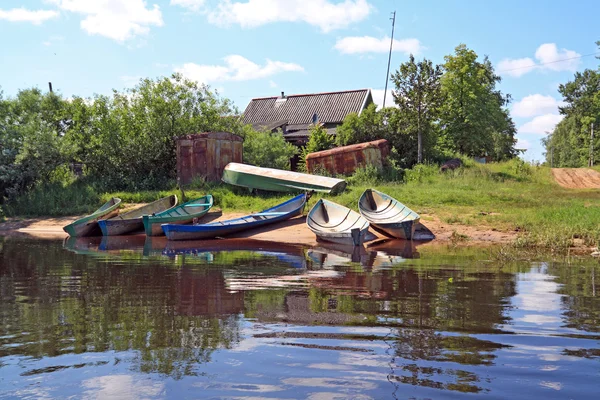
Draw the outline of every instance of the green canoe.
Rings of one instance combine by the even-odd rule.
[[[286,192],[313,191],[329,193],[338,193],[343,191],[346,186],[346,181],[339,179],[269,168],[263,168],[244,164],[234,163],[229,163],[225,168],[223,172],[222,180],[227,183],[253,189],[259,189],[269,191]]]
[[[151,236],[165,235],[161,227],[162,224],[185,224],[193,222],[193,220],[201,217],[207,213],[213,205],[213,198],[210,194],[202,197],[185,203],[162,212],[156,214],[143,216],[143,223],[146,235]]]
[[[112,198],[93,213],[83,218],[77,220],[62,228],[69,236],[76,237],[102,235],[98,224],[98,219],[107,219],[115,216],[119,214],[118,208],[122,200],[118,198]]]

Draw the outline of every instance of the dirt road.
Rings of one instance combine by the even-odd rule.
[[[600,172],[587,168],[555,168],[551,170],[555,179],[560,186],[573,189],[592,188],[600,188]]]

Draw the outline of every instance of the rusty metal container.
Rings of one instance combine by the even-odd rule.
[[[220,181],[225,166],[231,162],[241,163],[243,156],[243,139],[239,136],[225,132],[205,132],[207,133],[191,134],[177,138],[177,175],[178,179],[181,184],[190,184],[195,177],[201,177],[207,181],[214,182]]]
[[[334,149],[311,153],[307,157],[306,162],[309,173],[314,173],[321,169],[328,171],[331,175],[350,175],[359,167],[370,165],[381,168],[383,165],[383,161],[389,154],[390,150],[389,143],[384,139],[379,140],[335,148]]]

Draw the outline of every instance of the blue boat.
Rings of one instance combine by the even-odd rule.
[[[292,218],[301,214],[306,203],[307,199],[307,194],[301,194],[289,200],[274,207],[252,214],[239,218],[223,221],[214,222],[206,224],[183,225],[167,224],[163,224],[162,229],[169,240],[188,240],[209,239],[220,237],[239,232],[286,220]]]

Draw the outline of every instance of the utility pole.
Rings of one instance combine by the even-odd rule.
[[[384,93],[383,104],[382,108],[385,108],[386,97],[387,93],[387,89],[389,78],[389,74],[391,59],[393,47],[394,34],[395,22],[396,11],[395,10],[392,14],[392,18],[390,18],[392,21],[392,31],[390,45],[390,50],[389,54],[387,70]]]
[[[553,147],[550,148],[551,162],[551,168],[553,168]]]
[[[52,93],[53,91],[52,83],[50,82],[48,82],[49,88],[49,92]]]
[[[594,125],[595,124],[591,123],[591,135],[590,146],[589,165],[591,167],[593,167],[594,164],[593,151],[594,130]]]

